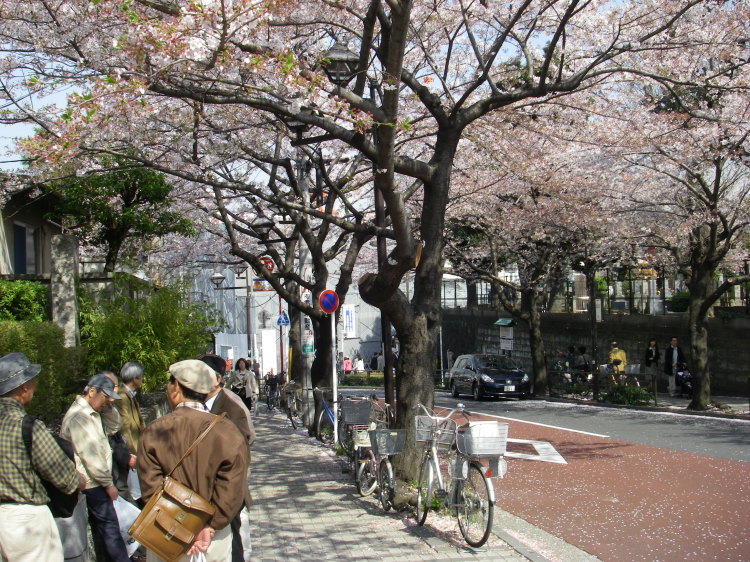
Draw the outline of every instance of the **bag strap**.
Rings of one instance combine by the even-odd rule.
[[[36,419],[35,417],[29,414],[25,414],[22,421],[22,436],[30,461],[32,454],[32,446],[33,426]]]
[[[195,448],[203,439],[209,432],[217,422],[226,417],[226,412],[216,416],[209,425],[197,438],[185,452],[182,456],[178,462],[173,468],[165,477],[171,477],[172,473],[178,468],[183,461]]]

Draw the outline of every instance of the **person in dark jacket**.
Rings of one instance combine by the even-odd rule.
[[[664,371],[668,378],[668,387],[670,396],[673,397],[677,396],[676,385],[676,375],[678,370],[685,365],[686,361],[682,348],[678,346],[678,339],[675,337],[671,337],[670,344],[666,349],[664,355]]]
[[[661,356],[658,347],[656,338],[651,338],[645,351],[644,356],[644,368],[645,374],[652,375],[656,374],[656,370]]]

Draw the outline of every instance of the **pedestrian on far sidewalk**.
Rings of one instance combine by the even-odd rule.
[[[668,390],[671,397],[677,397],[676,382],[676,375],[679,369],[685,365],[686,361],[682,348],[678,346],[678,339],[675,337],[671,337],[670,344],[666,349],[664,355],[664,371],[668,378]]]
[[[621,384],[621,378],[624,373],[627,362],[626,354],[624,350],[620,349],[616,341],[611,341],[611,348],[608,357],[609,363],[612,367],[612,382],[615,384]]]
[[[651,338],[645,351],[644,356],[644,372],[648,375],[655,375],[661,355],[658,348],[657,340],[655,338]]]

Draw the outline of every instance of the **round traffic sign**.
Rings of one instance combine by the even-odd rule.
[[[319,303],[322,310],[326,313],[330,314],[336,311],[339,305],[339,298],[336,292],[331,290],[326,290],[320,293],[319,299]]]
[[[263,256],[259,258],[259,260],[263,266],[269,273],[273,273],[274,269],[274,264],[273,259],[267,256]]]

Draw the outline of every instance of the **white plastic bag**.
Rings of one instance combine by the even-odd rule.
[[[128,530],[140,513],[140,509],[118,496],[113,503],[117,516],[121,535],[126,544],[128,556],[132,556],[140,544],[128,535]]]
[[[133,500],[137,500],[141,498],[141,494],[140,485],[136,470],[134,468],[130,468],[128,473],[127,482],[128,490]]]

